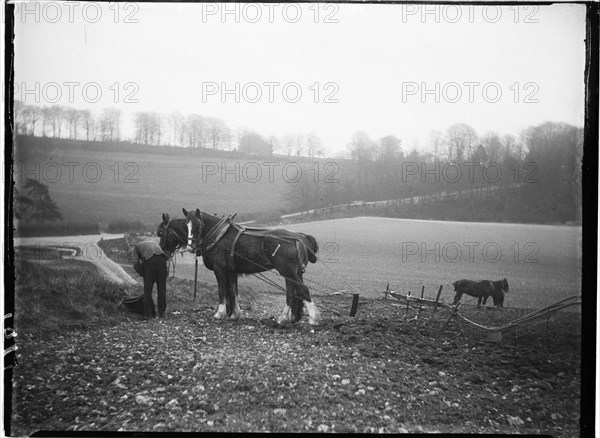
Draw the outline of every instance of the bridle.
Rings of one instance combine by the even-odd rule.
[[[169,227],[171,223],[172,218],[169,218],[166,224],[162,223],[158,226],[157,234],[160,238],[160,243],[161,249],[169,251],[170,255],[166,256],[166,260],[172,265],[172,276],[175,277],[176,259],[175,254],[180,253],[182,254],[186,251],[180,250],[181,246],[188,246],[187,232],[184,240],[177,231]],[[173,250],[165,248],[166,241],[169,234],[173,234],[178,241],[175,246]],[[167,272],[167,278],[169,273]]]
[[[170,234],[174,235],[178,241],[176,245],[173,250],[167,249],[168,251],[172,251],[172,253],[167,260],[171,259],[175,253],[180,252],[181,246],[187,246],[188,242],[187,235],[186,235],[185,239],[181,237],[177,231],[169,227],[171,223],[172,219],[169,218],[166,224],[161,224],[157,233],[161,239],[161,246],[163,249],[166,244],[167,236]]]

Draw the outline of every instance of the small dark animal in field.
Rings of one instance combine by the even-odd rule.
[[[477,307],[480,307],[483,299],[483,305],[485,305],[488,297],[492,296],[495,307],[503,307],[503,304],[505,295],[509,290],[509,286],[506,278],[498,281],[482,280],[484,281],[475,281],[463,279],[453,283],[454,289],[456,293],[453,304],[456,305],[464,293],[465,294],[478,298]]]

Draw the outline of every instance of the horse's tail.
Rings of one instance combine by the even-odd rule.
[[[317,259],[318,245],[316,239],[311,235],[305,234],[301,233],[306,239],[310,245],[307,249],[308,255],[308,260],[312,263],[316,263]]]

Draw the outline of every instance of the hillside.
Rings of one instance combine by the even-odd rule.
[[[291,164],[287,158],[273,157],[241,158],[239,153],[218,151],[134,145],[127,143],[103,143],[18,136],[14,154],[15,176],[17,187],[28,178],[34,178],[49,186],[51,195],[66,220],[78,221],[109,222],[120,219],[133,220],[139,219],[148,225],[160,222],[160,212],[169,212],[172,216],[180,214],[182,207],[198,207],[211,212],[226,213],[236,211],[240,220],[252,219],[260,215],[278,214],[291,209],[285,198],[289,188],[282,170],[285,166],[289,181],[294,178],[298,164],[306,168],[308,162],[305,158]]]
[[[558,183],[551,163],[539,164],[539,180],[517,177],[514,168],[529,169],[532,163],[507,161],[503,163],[502,179],[494,182],[481,177],[470,179],[466,174],[458,181],[422,173],[426,166],[433,168],[427,156],[409,156],[394,162],[336,160],[330,159],[246,156],[242,153],[201,148],[185,148],[161,146],[147,146],[125,142],[92,142],[25,136],[17,136],[14,158],[15,180],[19,190],[29,177],[46,185],[65,221],[59,224],[19,224],[20,235],[76,234],[83,230],[93,234],[100,228],[109,232],[151,230],[159,222],[162,211],[180,217],[181,208],[198,208],[216,214],[238,213],[237,219],[241,222],[255,220],[260,224],[279,222],[285,213],[314,212],[304,217],[290,217],[290,221],[366,215],[439,220],[560,224],[581,223],[581,186],[570,164]]]

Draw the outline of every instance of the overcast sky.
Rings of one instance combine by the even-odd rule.
[[[223,118],[230,126],[250,128],[265,136],[314,132],[323,140],[330,154],[345,149],[352,133],[362,129],[374,139],[392,134],[401,138],[406,151],[417,145],[423,148],[432,129],[444,130],[456,122],[468,123],[481,135],[489,131],[516,134],[525,127],[551,120],[584,126],[585,5],[514,6],[490,7],[475,6],[306,4],[298,5],[228,5],[228,14],[222,4],[89,4],[66,5],[54,3],[19,5],[15,21],[15,68],[16,98],[28,103],[51,104],[56,98],[54,81],[60,85],[61,99],[57,103],[98,112],[109,105],[123,109],[124,136],[131,137],[131,115],[137,111],[196,113]],[[23,95],[23,88],[34,89],[39,82],[39,91]],[[71,103],[67,82],[75,82]],[[97,88],[103,97],[94,103]]]

